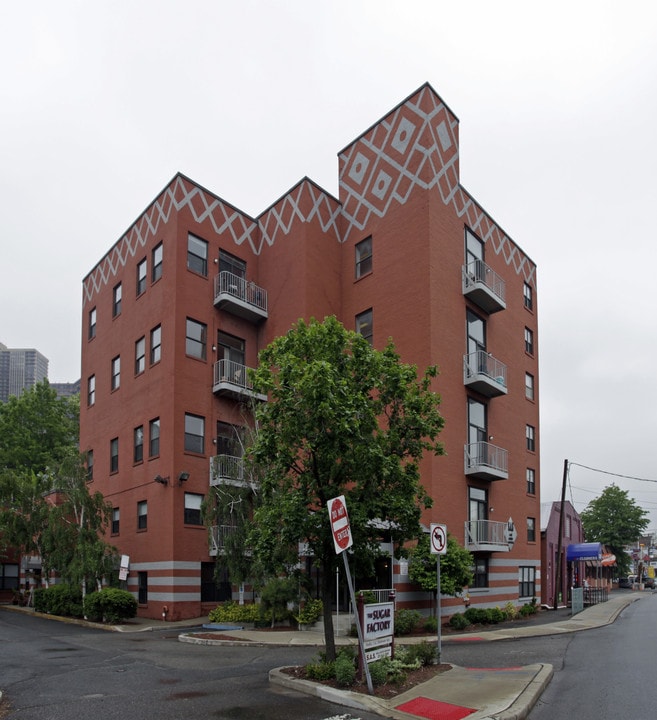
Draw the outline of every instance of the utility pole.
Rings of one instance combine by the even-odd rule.
[[[557,611],[558,605],[558,598],[561,579],[561,568],[562,564],[561,559],[562,544],[563,524],[567,475],[568,471],[568,460],[564,459],[564,464],[561,499],[557,550],[555,564],[555,579],[554,594],[553,609]]]

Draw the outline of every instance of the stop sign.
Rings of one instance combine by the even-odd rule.
[[[340,496],[328,501],[327,505],[336,553],[338,554],[350,547],[353,542],[345,500],[344,496]]]

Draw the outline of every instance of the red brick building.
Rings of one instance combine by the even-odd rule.
[[[300,319],[335,314],[345,325],[366,335],[380,348],[390,336],[404,361],[440,367],[436,388],[441,394],[446,456],[424,459],[421,477],[436,503],[423,521],[447,523],[448,531],[474,553],[476,573],[469,595],[472,603],[490,607],[540,597],[539,437],[536,267],[531,260],[460,184],[458,120],[428,83],[420,88],[339,153],[339,199],[305,178],[254,219],[183,175],[176,175],[83,281],[81,447],[89,452],[94,484],[115,507],[111,540],[130,560],[128,587],[139,596],[140,614],[159,617],[166,605],[168,619],[198,616],[230,592],[228,584],[219,594],[211,581],[215,554],[221,551],[221,527],[210,538],[200,522],[199,504],[211,485],[240,477],[240,460],[234,432],[246,423],[243,400],[251,395],[245,369],[256,365],[258,351]],[[420,606],[428,599],[409,585],[405,565],[397,563],[381,587],[394,583],[399,601]],[[462,600],[443,602],[445,615],[462,608]]]

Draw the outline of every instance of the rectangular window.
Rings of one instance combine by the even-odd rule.
[[[535,518],[531,517],[527,517],[527,542],[536,542],[536,523]]]
[[[525,328],[525,350],[528,354],[533,356],[534,352],[534,335],[532,330],[528,328]]]
[[[159,455],[160,449],[160,418],[155,418],[149,422],[149,457],[153,458]]]
[[[118,283],[113,289],[113,307],[112,309],[113,313],[113,317],[119,316],[121,312],[122,300],[122,284]]]
[[[16,563],[0,563],[0,590],[19,590],[19,565]]]
[[[356,316],[355,328],[356,332],[363,336],[372,346],[373,342],[373,312],[371,308]]]
[[[122,287],[121,282],[113,288],[113,299],[112,316],[117,317],[121,312],[122,291]]]
[[[237,277],[244,279],[246,278],[246,263],[242,260],[233,256],[223,250],[219,250],[219,272],[229,272]]]
[[[202,525],[201,510],[203,495],[191,493],[185,493],[184,502],[185,500],[184,513],[184,523],[190,525]]]
[[[371,236],[356,244],[355,249],[355,274],[356,280],[364,275],[372,272],[372,238]]]
[[[138,571],[138,604],[142,605],[146,605],[148,602],[148,573],[145,571]]]
[[[143,530],[147,529],[147,501],[141,501],[137,503],[137,530]]]
[[[207,325],[191,319],[187,317],[186,324],[186,354],[199,359],[206,360]]]
[[[93,481],[94,457],[93,450],[89,450],[87,453],[86,463],[87,467],[87,482]]]
[[[96,335],[96,320],[97,314],[95,307],[89,311],[88,339],[93,339]]]
[[[217,455],[225,455],[239,458],[243,457],[244,451],[243,429],[234,425],[220,421],[217,421],[217,432],[216,445]]]
[[[144,259],[137,264],[136,282],[136,295],[138,296],[145,292],[146,288],[147,268],[147,261],[148,260]]]
[[[118,472],[119,468],[119,441],[118,437],[114,438],[110,441],[110,473],[114,473]]]
[[[524,307],[529,310],[533,310],[533,289],[529,284],[525,282],[523,290],[524,294]]]
[[[160,361],[161,357],[161,326],[158,325],[150,331],[150,364],[152,365]]]
[[[217,359],[226,361],[225,365],[227,365],[226,370],[230,372],[234,372],[239,369],[241,372],[241,367],[237,368],[234,366],[243,366],[245,359],[245,344],[244,340],[220,331],[218,334],[218,348]]]
[[[572,532],[571,525],[572,520],[571,516],[567,515],[566,515],[564,519],[565,520],[564,525],[564,537],[566,538],[570,538],[572,537],[571,532]]]
[[[527,450],[531,451],[535,451],[535,428],[530,425],[526,425],[526,444]]]
[[[204,418],[202,417],[190,414],[185,414],[185,428],[184,447],[185,451],[204,454]]]
[[[531,598],[535,597],[535,583],[536,571],[535,567],[524,566],[520,566],[518,575],[519,577],[519,597],[524,598],[524,597]]]
[[[96,387],[95,375],[91,375],[88,379],[87,388],[87,404],[89,407],[95,405],[95,393]]]
[[[534,400],[534,376],[529,373],[525,373],[525,390],[526,398],[530,400]]]
[[[163,244],[159,243],[152,251],[152,282],[156,282],[158,280],[162,277],[163,267]]]
[[[117,390],[120,386],[120,356],[114,357],[111,362],[111,390]]]
[[[140,427],[135,428],[133,433],[134,441],[134,450],[133,457],[134,463],[139,463],[143,461],[143,447],[144,435],[143,426],[138,426]]]
[[[476,557],[474,561],[473,574],[473,583],[471,587],[478,588],[484,588],[488,587],[488,558],[480,557]]]
[[[111,534],[115,535],[119,534],[120,522],[120,512],[119,508],[113,508],[112,511]]]
[[[138,375],[144,372],[145,368],[145,355],[146,351],[145,344],[145,337],[141,337],[135,344],[135,374]]]
[[[531,468],[526,468],[526,490],[528,494],[535,494],[536,490],[535,483],[535,470]]]
[[[203,276],[207,276],[208,243],[190,233],[188,237],[187,264],[187,268]]]

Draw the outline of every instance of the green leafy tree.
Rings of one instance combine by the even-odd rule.
[[[258,429],[249,455],[262,474],[259,498],[247,542],[257,560],[272,575],[290,571],[298,562],[298,543],[305,543],[321,571],[321,589],[327,658],[335,659],[331,596],[337,559],[327,509],[328,500],[345,495],[354,540],[353,559],[361,573],[370,576],[383,534],[398,547],[420,534],[420,513],[432,503],[420,481],[419,464],[425,451],[442,455],[443,449],[437,438],[445,422],[439,412],[440,397],[430,389],[437,372],[432,366],[419,378],[416,366],[402,363],[391,342],[381,351],[375,350],[362,335],[346,330],[333,316],[322,322],[301,320],[284,336],[277,339],[261,352],[259,368],[251,376],[256,390],[270,397],[257,411]]]
[[[90,584],[92,590],[100,590],[102,578],[111,579],[118,566],[118,552],[102,538],[111,518],[112,507],[99,492],[90,493],[87,481],[87,471],[82,457],[77,454],[72,454],[61,463],[52,479],[56,501],[50,512],[46,538],[48,564],[57,569],[64,582],[81,587],[83,600]]]
[[[429,537],[428,533],[424,533],[419,537],[417,545],[410,551],[409,566],[409,579],[425,591],[434,594],[434,599],[437,592],[437,558],[440,558],[440,568],[441,594],[455,596],[459,595],[464,587],[471,584],[473,560],[472,554],[462,546],[458,542],[450,533],[447,537],[447,551],[443,556],[431,553]]]
[[[23,471],[31,471],[38,474],[62,461],[79,444],[79,397],[59,398],[46,379],[19,396],[11,396],[7,403],[0,403],[0,469]]]
[[[644,532],[650,522],[646,512],[641,508],[629,497],[627,492],[612,484],[604,489],[599,497],[591,501],[581,515],[581,519],[585,537],[588,542],[600,542],[615,554],[619,575],[624,575],[628,573],[630,561],[625,549],[629,545],[635,543]]]

